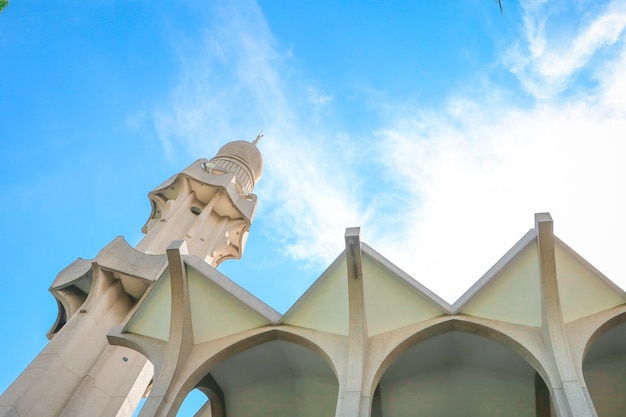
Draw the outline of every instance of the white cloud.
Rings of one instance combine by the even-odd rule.
[[[181,143],[198,156],[206,156],[205,151],[215,149],[226,140],[251,139],[262,129],[266,135],[260,146],[265,160],[264,176],[256,191],[263,195],[261,208],[267,223],[275,224],[270,236],[286,255],[303,262],[317,265],[329,262],[342,250],[342,238],[346,225],[360,224],[363,217],[351,181],[353,170],[343,156],[352,148],[348,137],[331,132],[319,119],[320,113],[333,97],[312,86],[289,84],[284,71],[289,52],[281,54],[257,4],[244,1],[236,5],[220,6],[220,21],[229,22],[226,26],[212,26],[203,45],[193,54],[196,58],[187,61],[179,84],[171,96],[172,103],[154,111],[154,124],[166,150],[175,148],[171,143]],[[250,136],[242,138],[242,131]]]
[[[585,13],[589,20],[582,22],[584,26],[569,37],[549,35],[545,25],[550,25],[552,16],[549,2],[524,1],[524,22],[526,51],[518,47],[511,49],[505,58],[505,62],[519,78],[527,92],[540,99],[548,99],[563,91],[574,76],[583,68],[590,64],[599,51],[616,43],[620,38],[626,26],[626,3],[619,1],[610,2],[598,16],[590,12]],[[572,5],[564,7],[575,7]]]
[[[622,239],[626,231],[626,198],[621,191],[626,189],[625,139],[626,51],[618,38],[626,22],[615,4],[582,28],[571,44],[572,56],[567,57],[566,50],[545,40],[543,24],[526,24],[529,51],[517,61],[530,63],[526,73],[518,74],[521,82],[542,100],[529,109],[522,109],[506,101],[464,97],[451,98],[443,113],[417,108],[407,110],[380,132],[382,152],[390,170],[394,170],[399,180],[419,204],[404,210],[406,237],[400,240],[378,235],[379,246],[391,248],[389,257],[419,280],[449,301],[453,301],[472,284],[533,225],[532,213],[550,211],[555,221],[555,233],[620,285],[626,288],[626,265],[621,256]],[[593,70],[600,74],[599,84],[584,96],[573,94],[566,98],[542,95],[533,89],[560,93],[565,87],[565,80],[582,67],[591,65],[591,57],[598,49],[613,44],[610,59],[593,61]]]
[[[454,300],[478,278],[533,225],[532,213],[550,210],[555,220],[555,232],[621,283],[626,285],[626,269],[616,251],[626,230],[626,221],[619,213],[626,210],[626,200],[618,190],[626,188],[626,166],[622,161],[624,151],[623,134],[626,130],[626,119],[609,117],[595,111],[593,106],[575,103],[560,108],[544,106],[525,113],[510,107],[505,117],[495,121],[470,112],[463,114],[460,121],[445,117],[429,120],[429,131],[423,132],[405,121],[382,132],[382,151],[409,193],[420,203],[397,214],[405,217],[405,239],[390,241],[388,236],[380,237],[380,246],[391,248],[389,256],[416,278],[450,301]],[[416,119],[421,121],[422,117],[417,110]],[[615,247],[605,252],[608,244]]]
[[[513,48],[506,63],[525,88],[541,100],[526,110],[512,104],[497,86],[486,82],[482,97],[452,96],[442,110],[417,108],[404,104],[394,106],[393,118],[377,130],[378,146],[367,145],[322,122],[322,116],[333,95],[288,79],[289,51],[281,52],[256,4],[246,2],[220,9],[229,26],[214,26],[187,66],[170,104],[154,112],[155,125],[163,142],[173,150],[179,142],[199,157],[229,139],[252,138],[262,129],[266,136],[261,146],[266,163],[265,174],[256,191],[263,197],[259,213],[273,229],[266,231],[287,256],[305,263],[325,265],[342,250],[345,227],[362,225],[365,241],[447,300],[452,302],[533,226],[533,212],[551,211],[557,234],[622,286],[626,286],[626,267],[615,250],[626,231],[626,202],[621,193],[626,184],[626,164],[622,164],[623,134],[626,130],[626,54],[621,45],[625,20],[618,2],[584,24],[567,45],[556,42],[546,34],[552,33],[550,16],[540,17],[543,1],[526,7],[525,23],[526,49]],[[584,94],[572,94],[566,99],[559,95],[579,70],[591,68],[600,82]],[[612,48],[608,57],[593,59],[600,49]],[[388,103],[379,103],[381,108],[389,109]]]

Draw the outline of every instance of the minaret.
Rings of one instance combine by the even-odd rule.
[[[263,168],[262,157],[256,145],[261,135],[254,142],[236,141],[224,145],[212,160],[200,159],[152,191],[149,195],[152,205],[152,215],[142,230],[146,235],[136,248],[148,254],[164,254],[167,246],[174,240],[185,240],[190,254],[196,255],[216,268],[224,259],[241,258],[257,202],[256,195],[251,193],[255,185],[261,177]]]
[[[257,145],[260,135],[254,142],[234,141],[223,146],[212,160],[200,159],[149,193],[153,211],[143,230],[146,235],[134,250],[120,237],[113,240],[92,260],[78,259],[58,274],[50,288],[59,306],[58,318],[48,334],[50,342],[5,392],[0,397],[0,417],[58,417],[67,416],[130,417],[152,377],[152,365],[140,354],[127,348],[109,345],[106,336],[110,329],[123,323],[147,291],[168,267],[166,249],[173,240],[185,240],[190,255],[196,255],[214,267],[226,259],[241,257],[257,203],[256,195],[251,193],[262,174],[263,162]]]

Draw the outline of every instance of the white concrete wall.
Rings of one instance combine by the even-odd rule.
[[[622,417],[626,415],[626,352],[620,354],[612,355],[601,359],[585,366],[584,369],[585,380],[595,408],[599,417]]]
[[[460,365],[450,365],[406,378],[394,380],[381,385],[382,417],[497,417],[535,417],[534,382],[532,378],[511,375]]]
[[[338,388],[336,381],[324,378],[308,377],[296,377],[281,375],[281,376],[249,385],[236,388],[225,394],[227,415],[231,417],[312,417],[335,416]]]

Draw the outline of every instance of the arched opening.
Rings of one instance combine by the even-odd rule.
[[[583,363],[583,372],[586,384],[597,413],[599,417],[622,417],[626,408],[626,322],[607,331],[594,342],[588,351]]]
[[[201,390],[196,388],[189,393],[179,408],[177,415],[183,417],[214,417],[211,413],[210,407],[211,405],[208,398]]]
[[[372,400],[372,417],[407,417],[417,415],[428,417],[442,416],[453,417],[548,417],[552,415],[548,390],[543,380],[529,363],[505,345],[482,336],[458,330],[451,330],[432,337],[410,347],[390,365],[380,379]]]
[[[328,363],[315,352],[296,343],[278,339],[257,345],[228,358],[213,368],[195,387],[209,397],[209,402],[214,402],[212,407],[207,406],[203,417],[221,417],[226,416],[249,417],[318,417],[335,415],[338,392],[337,378]]]

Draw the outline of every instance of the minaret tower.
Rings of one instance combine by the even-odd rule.
[[[236,141],[225,144],[211,160],[200,159],[149,193],[153,211],[142,231],[147,235],[134,249],[120,237],[113,240],[92,260],[78,259],[59,273],[50,288],[59,306],[58,318],[48,334],[50,342],[5,392],[0,397],[0,417],[60,417],[65,416],[130,417],[152,378],[152,366],[143,355],[124,347],[108,345],[106,334],[110,329],[123,323],[168,266],[166,248],[175,240],[185,241],[188,252],[215,267],[225,260],[242,256],[248,232],[256,209],[257,197],[251,192],[262,175],[263,161],[257,146],[261,134],[252,142]]]
[[[241,258],[257,203],[255,195],[250,193],[262,175],[263,163],[262,157],[256,145],[261,137],[260,134],[254,142],[236,141],[224,145],[212,160],[201,159],[193,163],[181,173],[174,176],[151,192],[149,196],[152,203],[152,214],[142,231],[147,235],[135,248],[149,254],[163,254],[172,240],[184,240],[190,253],[199,257],[216,268],[224,259]]]

